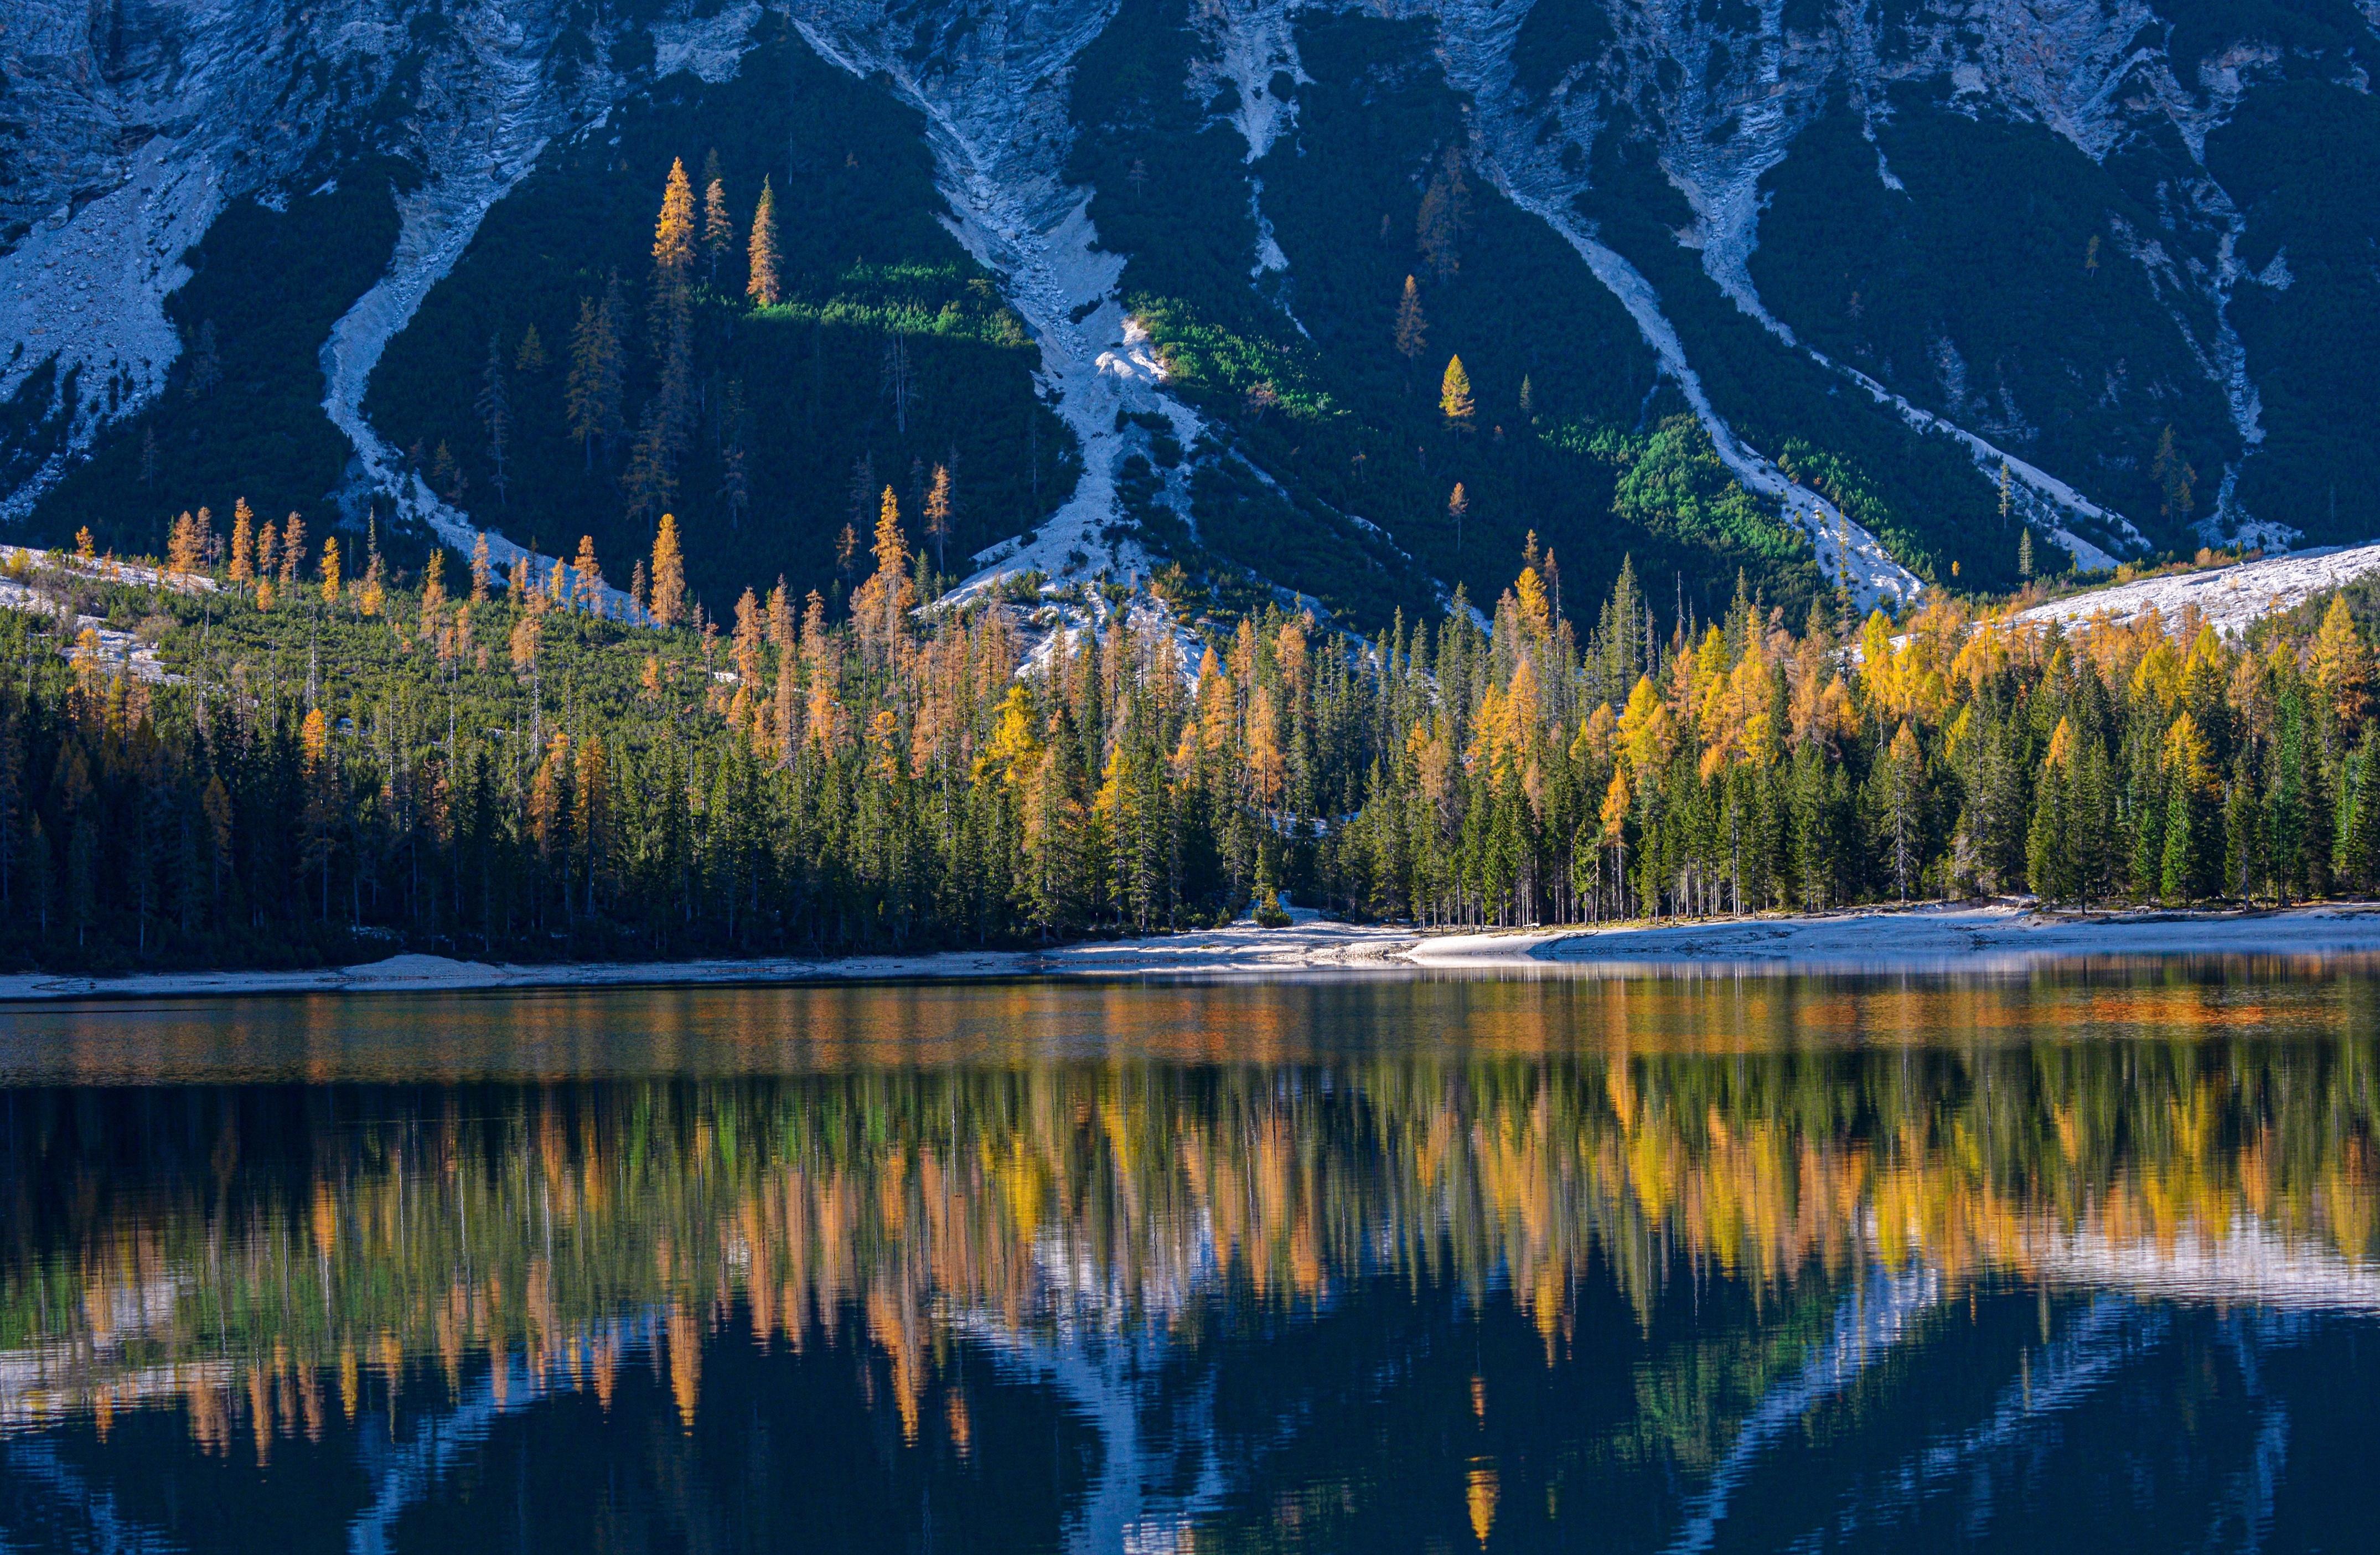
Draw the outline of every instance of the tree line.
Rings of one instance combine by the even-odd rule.
[[[617,620],[590,541],[572,566],[530,564],[507,583],[481,552],[449,582],[443,554],[403,588],[368,535],[358,556],[238,510],[227,546],[203,516],[178,524],[167,567],[137,576],[94,559],[9,562],[44,608],[0,613],[0,899],[10,960],[51,966],[302,961],[398,944],[455,954],[578,956],[890,951],[1202,927],[1290,898],[1356,917],[1452,926],[1654,918],[2031,890],[2057,903],[2290,901],[2374,887],[2372,648],[2345,595],[2229,641],[2194,619],[2031,626],[1941,597],[1900,624],[1813,609],[1798,630],[1742,587],[1720,620],[1659,613],[1628,567],[1584,627],[1564,613],[1559,564],[1531,542],[1489,619],[1468,607],[1361,639],[1301,609],[1185,623],[1148,592],[1091,582],[933,602],[935,571],[889,488],[880,497],[870,572],[843,601],[749,589],[717,617],[689,593],[672,521],[628,586],[659,628]],[[156,644],[161,680],[104,646],[101,624]]]

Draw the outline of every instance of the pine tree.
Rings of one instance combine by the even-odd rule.
[[[1416,247],[1422,257],[1441,281],[1451,279],[1460,271],[1460,240],[1468,234],[1471,224],[1470,194],[1463,174],[1459,146],[1448,145],[1420,202],[1416,218]]]
[[[2152,463],[2151,476],[2160,491],[2161,516],[2177,522],[2187,520],[2194,506],[2193,488],[2196,473],[2177,450],[2174,429],[2169,425],[2162,432]]]
[[[1397,312],[1394,336],[1396,350],[1409,360],[1417,358],[1426,347],[1427,325],[1418,295],[1415,278],[1409,274],[1405,279]]]
[[[614,441],[624,426],[625,346],[623,341],[624,298],[617,271],[612,273],[601,299],[583,298],[572,338],[572,364],[565,389],[565,408],[572,436],[581,443],[587,468],[593,468],[593,443],[602,442],[606,464],[610,463]]]
[[[210,318],[200,324],[185,385],[187,396],[193,401],[207,397],[221,382],[223,374],[215,326]]]
[[[2334,858],[2334,888],[2369,895],[2380,881],[2380,732],[2366,726],[2361,740],[2342,765]]]
[[[747,251],[749,273],[747,294],[761,307],[773,307],[781,300],[780,249],[773,190],[770,180],[765,176],[751,226]]]
[[[685,607],[685,576],[676,523],[672,513],[662,513],[652,549],[652,565],[650,571],[651,612],[657,625],[666,627],[681,623]]]
[[[320,564],[321,597],[327,603],[335,604],[341,595],[341,565],[340,549],[335,535],[326,539]]]
[[[1456,554],[1460,555],[1463,543],[1463,530],[1468,509],[1467,496],[1463,483],[1456,482],[1450,495],[1447,510],[1454,530]]]
[[[1920,861],[1923,758],[1910,724],[1903,720],[1879,766],[1883,786],[1881,820],[1888,868],[1900,900],[1905,903],[1917,878]]]
[[[2021,578],[2030,583],[2034,574],[2034,548],[2031,530],[2029,526],[2021,530],[2018,556],[2018,570]]]
[[[470,565],[470,602],[476,604],[484,602],[489,599],[492,575],[486,533],[479,530],[475,535]]]
[[[926,533],[935,545],[937,573],[945,571],[945,547],[953,533],[953,499],[952,480],[947,465],[938,464],[933,467],[931,483],[923,504]]]
[[[601,412],[606,327],[598,302],[592,297],[580,299],[578,319],[571,336],[572,361],[565,385],[565,417],[572,438],[580,443],[585,468],[593,470],[593,443],[604,433]]]
[[[512,416],[504,364],[501,332],[490,336],[487,359],[483,371],[481,391],[474,405],[488,432],[487,451],[494,468],[493,481],[501,505],[507,505],[509,448]]]
[[[710,153],[707,163],[703,240],[707,267],[707,283],[716,286],[718,263],[735,247],[735,237],[722,178],[719,176],[716,151]]]
[[[2244,749],[2235,760],[2232,775],[2226,787],[2223,816],[2225,841],[2223,892],[2246,902],[2252,898],[2264,872],[2262,866],[2264,820],[2257,803],[2256,784]]]
[[[653,247],[654,273],[650,320],[654,350],[661,365],[661,383],[654,401],[647,407],[647,424],[640,431],[640,455],[674,475],[675,460],[690,440],[695,412],[691,339],[691,270],[695,256],[696,235],[692,188],[681,161],[675,161],[666,185]],[[645,496],[653,490],[650,476],[638,493]]]
[[[516,374],[525,378],[531,378],[542,373],[550,363],[540,333],[533,322],[526,329],[515,358],[514,369]]]
[[[673,506],[677,491],[670,430],[662,401],[657,399],[647,404],[621,484],[629,518],[638,519]]]
[[[1441,412],[1451,429],[1465,433],[1474,428],[1475,408],[1470,381],[1460,356],[1451,357],[1442,377],[1440,402]]]

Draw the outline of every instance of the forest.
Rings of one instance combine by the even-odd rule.
[[[0,911],[12,966],[302,965],[411,948],[479,957],[635,957],[911,950],[1192,929],[1295,904],[1432,927],[1651,918],[2034,890],[2053,903],[2296,901],[2374,886],[2372,596],[2350,589],[2229,641],[2192,619],[2038,630],[1940,594],[1900,624],[1820,601],[1797,623],[1745,588],[1718,619],[1662,609],[1629,569],[1590,611],[1531,538],[1494,606],[1356,636],[1281,605],[1220,617],[1115,584],[1015,578],[990,592],[936,601],[933,562],[891,489],[880,492],[868,573],[842,599],[750,589],[716,614],[689,592],[674,522],[628,568],[635,625],[589,541],[572,565],[431,561],[417,587],[400,587],[369,536],[349,553],[237,506],[227,538],[206,511],[177,520],[162,566],[13,551],[1,578],[23,608],[0,612]],[[147,667],[109,647],[154,644]]]

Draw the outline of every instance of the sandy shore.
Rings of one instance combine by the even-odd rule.
[[[1291,975],[1308,972],[1532,971],[1540,975],[1696,967],[1769,971],[2001,970],[2091,956],[2233,954],[2320,957],[2380,953],[2380,908],[2319,907],[2248,914],[2187,915],[2144,912],[2075,917],[2040,915],[2020,906],[1989,906],[1856,912],[1820,917],[1703,920],[1666,927],[1449,934],[1330,922],[1302,911],[1290,928],[1261,930],[1249,924],[1137,940],[1087,942],[1038,951],[953,952],[917,955],[632,963],[492,964],[411,954],[353,966],[291,972],[198,972],[93,978],[33,974],[0,977],[0,1002],[839,981],[1170,975]]]

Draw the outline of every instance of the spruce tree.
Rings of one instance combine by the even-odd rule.
[[[718,176],[716,154],[713,151],[707,165],[702,243],[707,265],[706,282],[715,287],[719,262],[735,247],[735,237],[722,178]]]

